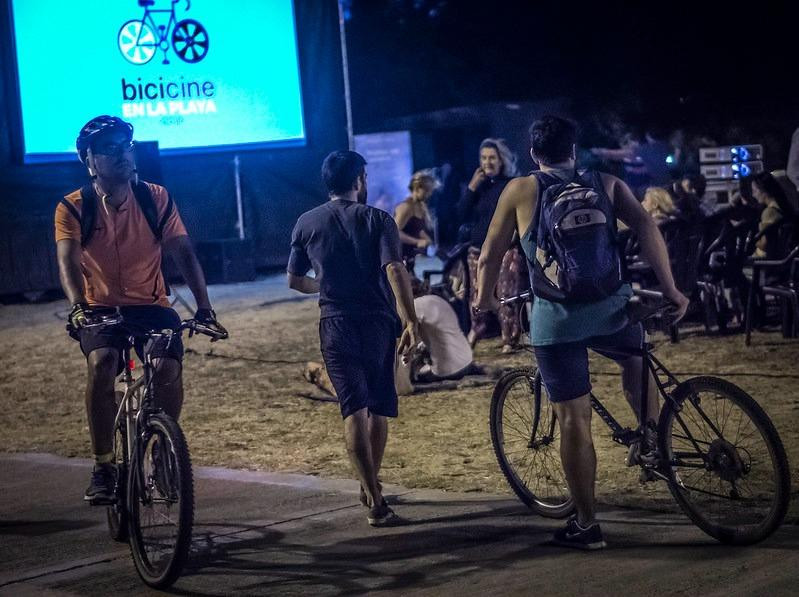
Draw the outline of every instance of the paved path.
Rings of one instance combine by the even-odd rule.
[[[192,555],[187,570],[172,589],[180,595],[328,595],[378,593],[388,595],[609,595],[624,594],[753,595],[796,595],[799,578],[799,534],[795,526],[782,527],[772,538],[757,547],[731,548],[717,544],[683,518],[638,510],[605,510],[600,515],[609,548],[590,554],[544,545],[559,523],[531,515],[517,500],[507,497],[411,490],[388,486],[387,493],[402,521],[398,526],[374,530],[366,524],[364,509],[358,504],[356,482],[299,475],[260,473],[200,467],[195,471],[197,504]],[[105,530],[104,510],[85,506],[81,500],[90,469],[90,461],[37,454],[0,454],[0,595],[139,595],[147,593],[135,572],[127,546],[111,542]]]

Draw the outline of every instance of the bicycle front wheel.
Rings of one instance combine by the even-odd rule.
[[[534,368],[513,370],[505,374],[496,384],[492,398],[490,414],[490,425],[493,448],[502,472],[513,490],[522,502],[538,514],[554,518],[563,518],[574,512],[574,503],[570,496],[560,458],[560,431],[552,405],[546,396],[540,375]]]
[[[680,409],[668,406],[662,412],[659,423],[659,440],[671,492],[676,500],[692,521],[708,534],[724,543],[742,545],[755,543],[768,537],[782,522],[787,512],[790,489],[789,467],[783,445],[773,424],[755,400],[740,388],[724,380],[711,377],[697,377],[680,384],[672,393]]]
[[[142,443],[137,450],[132,463],[129,481],[128,501],[130,514],[130,546],[136,568],[143,581],[150,586],[161,589],[170,586],[178,577],[187,559],[190,547],[194,510],[193,479],[190,458],[185,438],[177,423],[169,416],[161,413],[149,417],[141,436]]]

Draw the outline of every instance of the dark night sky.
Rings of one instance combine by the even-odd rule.
[[[500,100],[521,100],[563,96],[572,97],[583,115],[611,107],[641,121],[657,120],[660,125],[706,127],[780,119],[792,130],[799,122],[799,47],[796,15],[784,7],[794,2],[760,2],[733,9],[731,3],[638,1],[577,3],[530,0],[522,3],[419,0],[353,0],[347,28],[355,131],[376,128],[384,118],[453,106]]]

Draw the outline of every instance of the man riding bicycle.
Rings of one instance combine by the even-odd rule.
[[[62,198],[55,212],[55,235],[61,285],[72,307],[68,319],[71,335],[80,342],[81,349],[87,360],[86,406],[95,464],[84,499],[93,505],[108,503],[113,497],[115,471],[113,464],[113,427],[116,410],[114,398],[114,380],[122,369],[121,355],[131,330],[179,329],[181,318],[170,306],[161,267],[162,250],[171,255],[198,303],[195,320],[223,332],[209,301],[204,276],[176,207],[164,187],[138,180],[133,151],[133,126],[119,118],[104,115],[91,119],[81,130],[75,142],[79,158],[87,168],[92,182]],[[178,333],[158,357],[153,389],[161,407],[177,421],[183,401],[182,368],[183,345]],[[85,327],[98,316],[118,307],[126,323],[124,331],[118,327]],[[137,337],[137,351],[141,352],[141,339]]]
[[[672,276],[666,246],[655,222],[643,209],[627,185],[617,178],[603,173],[575,170],[576,127],[569,121],[550,115],[534,123],[530,129],[531,155],[541,169],[527,177],[511,180],[499,199],[478,264],[479,309],[496,309],[494,290],[501,260],[511,242],[514,232],[518,232],[528,261],[535,297],[531,319],[531,339],[535,352],[537,365],[560,426],[562,466],[578,514],[553,538],[557,544],[584,549],[597,549],[606,545],[595,519],[594,489],[596,460],[591,434],[591,410],[587,347],[615,360],[621,366],[623,393],[637,413],[642,377],[642,358],[620,356],[612,349],[640,347],[644,339],[641,324],[630,325],[625,311],[633,290],[620,277],[620,258],[615,237],[617,216],[639,237],[642,254],[651,265],[665,297],[675,304],[674,319],[684,316],[689,300],[677,289]],[[650,374],[648,389],[648,420],[640,422],[646,429],[657,420],[658,410],[656,386]],[[651,434],[643,438],[643,453],[654,449]],[[629,464],[636,464],[642,456],[631,452]]]

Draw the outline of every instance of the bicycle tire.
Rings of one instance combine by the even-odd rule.
[[[115,494],[116,502],[106,507],[107,523],[110,537],[116,542],[126,542],[128,538],[128,516],[126,504],[127,492],[127,479],[128,473],[125,422],[123,418],[115,427],[114,436],[114,454],[116,470]]]
[[[184,19],[177,22],[174,27],[171,38],[172,47],[178,57],[182,60],[188,63],[196,63],[204,59],[208,52],[209,46],[209,36],[206,29],[201,23],[194,19]],[[199,46],[200,50],[196,50]]]
[[[142,65],[150,62],[155,55],[158,45],[155,35],[150,26],[143,20],[134,20],[126,21],[120,28],[117,35],[117,41],[118,47],[124,59],[133,64]]]
[[[663,454],[669,489],[681,508],[700,529],[721,542],[736,545],[746,545],[759,542],[771,535],[781,524],[787,512],[790,493],[790,472],[785,450],[774,425],[759,404],[742,389],[723,379],[703,376],[690,379],[680,384],[673,393],[678,409],[668,404],[662,411],[658,425],[659,448]],[[723,421],[713,429],[708,422],[710,409],[716,417],[721,409]],[[763,478],[768,488],[751,487]],[[746,443],[749,437],[754,437],[755,447]],[[736,420],[733,414],[737,411],[741,413]],[[698,486],[706,481],[709,485]]]
[[[528,508],[543,516],[553,518],[565,518],[574,512],[575,506],[568,490],[560,459],[559,448],[559,430],[551,404],[544,396],[540,375],[535,368],[513,369],[499,379],[493,391],[490,412],[490,428],[494,452],[501,470],[513,491]],[[526,446],[509,450],[509,444],[527,441]],[[529,418],[525,418],[527,407],[529,406]],[[511,438],[506,429],[518,437]],[[511,406],[511,401],[516,402],[521,406]]]
[[[169,415],[158,413],[149,417],[143,430],[144,445],[138,448],[131,464],[128,486],[129,522],[130,545],[133,558],[138,574],[145,583],[154,588],[163,589],[172,585],[179,576],[188,557],[191,541],[194,510],[193,478],[189,453],[185,438],[178,424]],[[156,532],[164,529],[173,535],[161,558],[157,558],[153,548],[164,542],[160,539],[151,539],[150,531]],[[150,522],[145,516],[159,504],[165,505],[167,513],[158,517],[158,524],[143,526],[143,522]],[[156,441],[166,447],[158,449],[167,456],[160,456],[160,465],[152,462],[159,459],[153,452]],[[177,512],[172,523],[172,505],[177,506]],[[162,524],[166,517],[172,524]]]

